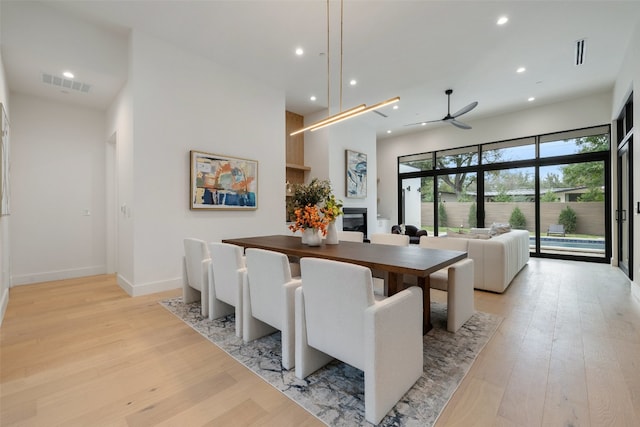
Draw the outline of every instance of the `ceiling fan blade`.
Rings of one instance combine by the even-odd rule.
[[[464,123],[458,121],[454,119],[450,119],[452,120],[448,120],[448,122],[457,127],[463,129],[471,129],[472,127]]]
[[[477,100],[476,102],[473,102],[464,107],[452,115],[453,118],[455,118],[468,112],[475,108],[478,104]]]
[[[408,124],[404,126],[406,126],[421,125],[430,123],[434,123],[444,121],[441,119],[438,120],[424,121]]]

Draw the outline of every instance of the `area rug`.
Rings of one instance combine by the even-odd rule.
[[[185,304],[180,297],[160,302],[163,306],[198,332],[329,426],[371,426],[364,418],[364,375],[362,371],[336,360],[303,380],[296,379],[294,370],[286,371],[281,364],[281,349],[279,332],[246,344],[235,336],[235,320],[233,315],[212,321],[202,317],[199,303]],[[446,330],[446,305],[432,302],[432,318],[433,328],[424,338],[424,374],[387,415],[379,425],[384,426],[432,426],[480,352],[496,330],[502,319],[497,316],[477,311],[457,333],[451,333]]]

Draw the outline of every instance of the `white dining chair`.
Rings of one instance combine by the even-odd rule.
[[[209,297],[209,320],[217,319],[235,312],[235,332],[238,337],[242,337],[242,330],[243,284],[246,279],[246,269],[243,248],[235,245],[225,243],[211,242],[208,246],[211,257],[210,270],[210,279],[211,283]]]
[[[209,275],[210,256],[205,241],[193,238],[185,238],[184,240],[183,277],[182,295],[184,304],[189,304],[200,300],[201,306],[201,314],[208,317],[209,289],[210,284]]]
[[[468,257],[443,269],[437,271],[429,275],[430,284],[430,288],[447,292],[447,330],[450,332],[457,332],[468,319],[475,313],[474,300],[474,261]],[[441,249],[440,243],[446,243],[445,249],[452,250],[467,251],[466,239],[430,237],[424,236],[420,239],[419,247]]]
[[[382,244],[400,246],[408,246],[410,243],[410,236],[402,234],[382,233],[373,233],[370,238],[370,242],[373,244]]]
[[[243,289],[243,329],[242,338],[246,343],[277,331],[281,330],[282,366],[286,369],[291,369],[294,365],[295,358],[294,354],[295,330],[294,305],[295,289],[301,285],[300,278],[292,278],[288,257],[282,253],[254,248],[246,248],[247,277]]]
[[[364,240],[364,233],[359,231],[338,231],[338,240],[341,241],[360,242],[361,244]]]
[[[373,292],[371,272],[368,268],[353,264],[309,257],[301,259],[302,284],[296,291],[295,312],[296,326],[295,376],[302,380],[335,358],[364,371],[364,381],[365,419],[377,425],[384,417],[423,374],[422,291],[418,286],[411,287],[381,301],[376,301]]]
[[[373,233],[370,238],[370,244],[378,244],[398,246],[409,246],[410,242],[410,236],[402,234],[382,233]],[[374,277],[374,293],[377,295],[387,295],[388,291],[387,280],[379,277]],[[386,275],[376,270],[374,273],[375,276]]]

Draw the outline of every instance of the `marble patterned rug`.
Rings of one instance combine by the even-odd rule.
[[[280,332],[246,344],[235,336],[235,321],[233,315],[212,321],[200,316],[200,303],[186,304],[178,297],[159,303],[191,327],[329,426],[371,426],[364,418],[364,372],[336,360],[303,380],[296,379],[294,369],[287,371],[281,367]],[[432,322],[434,327],[424,338],[424,374],[387,415],[379,425],[384,426],[432,426],[480,352],[496,330],[503,318],[477,311],[456,334],[446,331],[446,305],[432,302]]]

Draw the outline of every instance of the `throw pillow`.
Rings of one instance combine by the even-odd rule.
[[[493,223],[489,232],[489,235],[494,236],[506,233],[511,231],[511,227],[510,224],[506,223]]]

